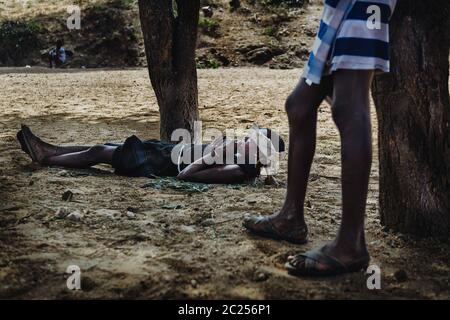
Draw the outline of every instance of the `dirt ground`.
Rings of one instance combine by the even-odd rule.
[[[240,224],[245,214],[269,214],[279,209],[284,199],[286,178],[286,160],[282,161],[279,186],[252,185],[231,187],[213,186],[200,192],[190,192],[186,189],[175,189],[155,184],[151,187],[141,188],[151,180],[143,178],[127,178],[116,176],[106,167],[89,170],[71,170],[35,166],[20,149],[14,137],[21,123],[26,123],[38,134],[51,142],[65,144],[91,144],[109,141],[121,141],[133,133],[143,138],[158,138],[158,111],[146,70],[49,71],[33,68],[28,70],[3,69],[0,73],[0,128],[0,298],[58,298],[69,299],[92,298],[249,298],[253,299],[388,298],[450,299],[450,263],[449,245],[432,239],[419,240],[389,232],[380,225],[377,205],[378,181],[378,161],[374,159],[367,212],[368,243],[373,263],[381,268],[382,275],[381,290],[368,290],[366,284],[367,274],[360,273],[327,279],[300,279],[289,276],[282,267],[288,254],[316,247],[333,238],[340,220],[340,167],[339,138],[326,105],[321,106],[317,151],[310,180],[306,211],[311,240],[305,247],[258,238],[247,234]],[[204,127],[244,129],[254,122],[280,130],[283,137],[288,138],[287,121],[283,108],[284,99],[297,81],[301,70],[237,69],[200,70],[199,77],[201,115]],[[82,291],[69,291],[66,286],[66,267],[77,264],[81,269]],[[55,213],[61,206],[73,211],[78,210],[84,215],[80,221],[56,218]],[[74,193],[72,201],[64,202],[61,197],[67,189]],[[129,207],[138,212],[134,218],[125,215]]]

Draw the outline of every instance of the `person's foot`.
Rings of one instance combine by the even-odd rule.
[[[28,150],[27,152],[34,161],[44,165],[45,159],[52,156],[56,153],[56,147],[51,145],[44,142],[32,133],[29,127],[22,125],[22,132],[20,141],[22,140],[23,143]]]
[[[293,211],[289,212],[286,210],[282,210],[279,214],[268,216],[251,216],[244,218],[243,226],[251,232],[257,235],[278,240],[285,240],[297,244],[303,244],[307,242],[307,236],[308,232],[306,224],[301,215]]]
[[[31,157],[30,151],[28,149],[25,143],[22,130],[20,130],[17,134],[16,136],[20,144],[21,148],[21,150],[25,152],[27,155]]]
[[[365,244],[358,248],[354,248],[354,243],[352,246],[348,245],[339,245],[336,240],[317,250],[314,250],[288,257],[288,261],[285,266],[291,275],[302,276],[326,276],[359,271],[367,268],[370,258],[369,254],[365,246]]]

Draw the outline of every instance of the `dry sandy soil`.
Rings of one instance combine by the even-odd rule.
[[[202,192],[188,192],[184,189],[142,187],[150,179],[117,177],[106,167],[89,170],[71,170],[35,166],[20,149],[14,136],[22,123],[26,123],[38,134],[52,142],[66,144],[74,143],[91,144],[108,141],[121,141],[133,133],[143,138],[158,138],[158,111],[146,70],[52,71],[33,69],[28,71],[7,69],[0,71],[1,90],[0,111],[0,298],[246,298],[263,299],[376,298],[417,298],[450,299],[449,245],[431,239],[419,240],[389,232],[380,226],[377,203],[378,181],[378,161],[374,158],[367,213],[368,244],[374,262],[382,270],[382,290],[368,290],[366,284],[367,274],[359,273],[327,279],[299,279],[287,275],[282,265],[289,254],[319,246],[333,237],[338,227],[340,216],[340,167],[339,138],[326,105],[321,106],[317,151],[310,181],[306,213],[311,232],[309,245],[301,246],[253,237],[241,227],[241,219],[248,213],[270,214],[280,208],[284,199],[286,178],[286,160],[282,162],[280,175],[281,186],[250,185],[233,187],[213,186]],[[287,121],[283,108],[284,99],[299,78],[300,70],[238,69],[201,70],[199,76],[201,115],[205,127],[244,129],[253,122],[279,129],[284,137],[288,138]],[[69,291],[66,287],[66,267],[74,264],[82,268],[82,291]],[[56,218],[55,212],[60,206],[85,214],[79,222]],[[75,193],[71,202],[64,202],[61,196],[67,189]],[[129,207],[137,209],[136,218],[129,218],[125,213]],[[406,279],[392,275],[397,271],[406,272]]]

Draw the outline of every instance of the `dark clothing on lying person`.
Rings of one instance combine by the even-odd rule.
[[[124,144],[115,144],[109,143],[109,145],[114,145],[118,148],[114,151],[112,165],[116,174],[125,176],[136,177],[169,176],[176,176],[191,163],[196,160],[195,156],[196,152],[203,153],[208,145],[206,144],[200,145],[188,144],[180,148],[181,155],[177,157],[178,161],[173,162],[172,153],[177,144],[164,142],[157,140],[152,140],[142,141],[137,137],[133,135],[125,140]],[[238,163],[236,154],[234,157],[234,164],[239,165],[249,179],[258,177],[260,174],[260,168],[255,164],[242,164]],[[189,163],[184,162],[176,163],[182,159],[186,159],[186,153],[189,158]]]

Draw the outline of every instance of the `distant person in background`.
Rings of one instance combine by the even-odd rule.
[[[56,44],[56,48],[52,49],[49,53],[50,68],[57,68],[64,64],[66,61],[66,52],[63,46],[64,44],[63,40],[59,39],[61,40],[57,40]]]

